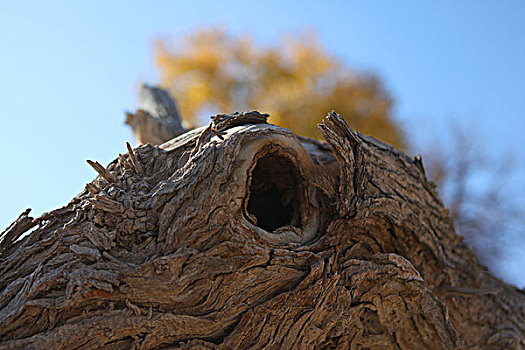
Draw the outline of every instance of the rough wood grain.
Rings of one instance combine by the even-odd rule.
[[[31,209],[28,208],[10,225],[4,230],[0,234],[0,253],[1,253],[24,233],[30,229],[38,224],[38,221],[33,218],[29,216]]]
[[[41,225],[21,240],[7,242],[0,258],[0,349],[352,349],[524,349],[525,294],[490,275],[454,230],[453,224],[433,185],[426,179],[420,162],[375,139],[352,131],[339,115],[331,113],[320,128],[327,142],[304,139],[283,128],[266,124],[266,115],[253,112],[215,117],[208,127],[193,130],[160,146],[144,145],[110,163],[92,183],[66,206],[37,219]]]

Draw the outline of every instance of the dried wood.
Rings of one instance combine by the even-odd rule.
[[[148,143],[156,145],[161,144],[182,134],[187,131],[182,124],[182,120],[175,101],[165,89],[146,85],[142,85],[139,92],[141,102],[139,109],[134,113],[126,113],[125,123],[130,126],[137,142],[141,144],[146,144]]]
[[[9,246],[21,236],[25,232],[38,224],[38,222],[28,215],[32,209],[27,208],[11,225],[9,225],[6,229],[0,233],[0,254]]]
[[[95,161],[87,160],[86,161],[98,174],[108,182],[114,182],[115,179],[113,175],[106,170],[101,164]]]
[[[65,207],[36,220],[42,225],[16,243],[11,239],[2,244],[0,259],[0,349],[334,349],[519,349],[525,347],[525,294],[490,275],[454,230],[453,224],[432,183],[426,179],[420,159],[414,159],[375,139],[351,130],[341,117],[332,112],[320,128],[327,142],[298,137],[288,130],[266,123],[266,115],[253,112],[215,117],[211,126],[190,131],[160,146],[143,145],[118,158],[98,173],[108,181],[97,178]]]
[[[126,144],[129,154],[130,159],[133,166],[138,175],[143,175],[143,171],[141,166],[139,162],[138,162],[133,150],[129,142],[126,142]]]

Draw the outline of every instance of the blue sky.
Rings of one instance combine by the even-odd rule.
[[[154,83],[158,80],[152,61],[152,40],[159,36],[176,36],[203,26],[220,25],[235,33],[247,32],[263,43],[274,43],[284,32],[297,32],[306,27],[314,28],[326,49],[354,67],[372,70],[381,75],[396,101],[396,116],[415,143],[424,143],[440,134],[441,130],[452,122],[463,124],[484,136],[484,145],[496,155],[511,152],[519,166],[525,166],[525,157],[521,153],[525,123],[525,1],[451,1],[430,2],[424,1],[267,1],[263,2],[203,1],[51,1],[4,1],[0,5],[0,75],[3,79],[0,90],[3,159],[0,175],[0,227],[5,227],[25,208],[32,207],[34,216],[65,204],[96,176],[94,172],[85,162],[86,158],[108,163],[120,152],[125,152],[125,142],[133,139],[130,131],[123,125],[124,111],[134,109],[137,103],[136,88],[143,81]],[[508,280],[525,286],[525,275],[519,268],[525,261],[515,259],[517,252],[505,263]]]

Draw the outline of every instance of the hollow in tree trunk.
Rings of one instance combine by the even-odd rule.
[[[299,137],[288,130],[266,123],[267,115],[253,112],[215,116],[209,126],[189,131],[161,145],[142,145],[105,166],[91,162],[100,175],[66,206],[34,219],[25,211],[2,235],[0,246],[0,349],[192,349],[292,349],[360,348],[375,349],[495,349],[524,347],[524,293],[490,275],[454,230],[453,224],[432,183],[426,179],[420,158],[411,158],[382,142],[351,130],[340,116],[332,112],[319,128],[327,141],[317,141]],[[34,231],[19,240],[20,235],[33,227]]]

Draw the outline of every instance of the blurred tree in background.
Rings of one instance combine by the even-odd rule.
[[[235,37],[220,29],[205,29],[189,34],[173,45],[168,44],[167,40],[159,41],[156,50],[156,63],[160,71],[161,85],[170,89],[177,100],[182,117],[190,125],[198,124],[200,114],[208,112],[212,114],[255,109],[270,114],[270,122],[291,129],[299,135],[315,138],[321,138],[317,125],[329,111],[335,110],[342,115],[352,127],[364,133],[373,135],[399,148],[404,145],[402,132],[392,119],[392,100],[377,77],[367,73],[357,73],[328,54],[318,43],[312,33],[286,37],[280,45],[266,47],[258,45],[248,36]]]
[[[291,129],[299,135],[321,138],[316,126],[329,111],[334,110],[343,116],[351,127],[365,134],[372,135],[402,149],[410,142],[393,118],[393,102],[379,77],[369,73],[357,72],[327,53],[311,33],[286,37],[280,44],[273,46],[259,46],[248,36],[235,37],[220,29],[204,29],[186,35],[173,43],[166,39],[158,41],[155,54],[162,85],[170,90],[177,100],[182,117],[189,126],[198,126],[200,117],[213,114],[255,109],[271,115],[270,122]],[[472,139],[458,129],[448,134],[452,144],[445,146],[438,141],[435,145],[418,145],[417,150],[426,149],[424,161],[430,178],[434,180],[456,224],[457,231],[464,236],[485,264],[493,267],[500,253],[503,235],[525,226],[522,221],[524,211],[501,193],[510,174],[498,171],[506,166],[505,160],[488,160]],[[479,179],[475,186],[473,179]]]
[[[484,264],[496,270],[503,254],[508,254],[511,246],[522,245],[525,231],[525,214],[520,190],[512,186],[517,182],[513,177],[519,175],[510,153],[494,155],[486,147],[483,137],[470,127],[452,124],[446,132],[446,142],[437,139],[417,147],[424,155],[427,174],[435,183],[442,198],[450,212],[450,216],[454,221],[457,232],[464,236]],[[494,272],[503,273],[503,270]]]

